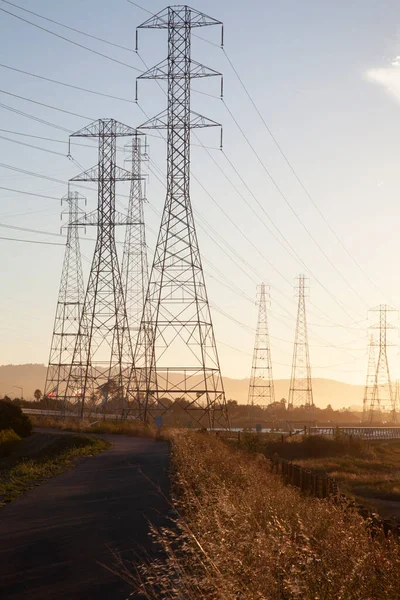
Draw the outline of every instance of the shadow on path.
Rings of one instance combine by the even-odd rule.
[[[150,554],[156,552],[149,536],[148,520],[158,526],[165,524],[169,509],[168,503],[163,494],[168,495],[168,475],[169,453],[168,444],[150,439],[110,435],[101,435],[113,444],[113,448],[99,455],[80,462],[77,467],[50,480],[31,490],[12,503],[0,509],[0,599],[15,600],[121,600],[129,596],[130,586],[98,563],[103,563],[112,568],[115,564],[113,552],[119,554],[123,560],[142,560],[146,552]],[[156,486],[161,487],[162,493],[158,493]]]

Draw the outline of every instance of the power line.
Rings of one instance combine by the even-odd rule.
[[[54,196],[50,196],[37,193],[29,192],[17,189],[0,186],[0,189],[3,190],[13,192],[20,194],[26,195],[43,198],[46,199],[56,200],[60,200],[60,198]]]
[[[55,128],[64,132],[70,133],[70,131],[64,127],[55,124],[25,112],[5,104],[0,103],[0,107],[25,117],[29,119],[51,127]]]
[[[62,153],[44,148],[24,142],[22,142],[18,140],[14,140],[10,138],[0,135],[0,139],[2,139],[6,141],[18,144],[27,147],[39,150],[66,158],[67,156],[68,155]]]
[[[28,13],[52,23],[70,30],[80,34],[91,38],[106,44],[134,53],[135,51],[132,49],[104,39],[82,31],[59,22],[54,20],[22,7],[18,5],[7,0],[2,0],[3,2],[21,10]]]
[[[65,244],[64,243],[50,242],[34,240],[30,240],[15,238],[4,237],[0,236],[0,240],[2,240],[20,242],[35,244],[49,245],[58,246],[65,246]]]
[[[298,221],[324,257],[335,270],[346,284],[360,300],[363,304],[367,305],[366,301],[359,294],[347,279],[333,262],[331,259],[321,246],[290,202],[277,183],[265,165],[263,161],[236,118],[231,111],[224,100],[222,100],[229,114],[249,146],[272,183],[292,213]]]
[[[281,147],[262,115],[229,57],[224,48],[223,50],[225,55],[230,65],[260,118],[283,157],[308,197],[337,240],[351,258],[376,289],[380,290],[361,266],[346,248],[321,211],[311,196]],[[332,261],[319,244],[288,201],[280,189],[251,144],[250,145],[258,158],[264,169],[277,189],[299,221],[305,229],[324,256],[330,263],[350,288],[365,305],[365,301],[358,293]],[[148,13],[153,15],[155,14],[131,0],[126,0],[131,4]],[[245,135],[235,118],[230,110],[224,101],[225,106],[238,127],[242,134]],[[244,137],[249,144],[249,141],[246,136]],[[227,156],[225,155],[227,159],[233,167]]]
[[[54,110],[61,112],[87,120],[91,120],[92,117],[85,116],[71,111],[50,105],[13,93],[0,89],[0,93],[2,93],[26,101]]]
[[[342,310],[352,319],[352,317],[345,306],[332,294],[312,272],[307,266],[292,246],[266,212],[258,200],[251,191],[248,185],[247,185],[225,153],[224,153],[228,161],[237,174],[250,192],[269,220],[303,265],[319,284]],[[254,245],[237,225],[220,206],[196,176],[193,173],[192,175],[205,192],[218,207],[233,225],[245,238],[263,257],[270,265],[276,271],[287,281],[288,281],[280,272]],[[263,163],[261,159],[248,139],[246,135],[229,109],[223,100],[228,111],[242,134],[252,149],[256,154],[259,160],[277,189],[294,212],[294,210]],[[206,151],[224,175],[229,180],[225,173],[208,151]],[[341,273],[332,262],[326,254],[327,258],[345,281],[347,281]],[[138,104],[141,111],[148,118],[146,111]],[[165,95],[165,91],[161,86],[157,79],[156,82]],[[145,67],[148,68],[146,63],[143,58],[139,56]],[[295,214],[305,228],[306,227],[296,212]],[[233,186],[239,195],[243,198],[243,195]],[[287,249],[278,238],[278,240],[287,252]],[[196,135],[196,137],[202,146],[201,140]],[[269,228],[266,226],[268,231],[273,235]]]
[[[129,68],[137,72],[141,72],[141,70],[119,60],[97,51],[90,48],[63,36],[30,21],[22,17],[0,7],[0,11],[1,11],[17,19],[33,26],[54,36],[97,55],[107,59],[121,65]]]
[[[355,258],[344,244],[331,225],[316,203],[282,148],[262,114],[244,83],[233,63],[223,47],[223,51],[227,60],[251,103],[283,158],[308,198],[333,235],[343,249],[373,286],[380,293],[382,292],[379,288]]]
[[[213,234],[212,236],[204,230],[204,226],[202,226],[200,220],[200,226],[205,233],[211,238],[213,242],[217,244],[222,251],[234,262],[235,266],[239,267],[253,282],[256,283],[264,278],[254,269],[252,265],[243,259],[243,257],[232,248],[206,220],[196,210],[196,216],[205,222],[206,226],[210,229]],[[251,278],[248,271],[242,268],[225,250],[216,240],[220,239],[226,246],[227,246],[234,256],[246,266],[246,268],[254,272],[257,278],[257,281]],[[230,219],[216,201],[207,189],[199,181],[199,183],[207,195],[209,195],[214,202],[227,218]],[[335,347],[320,336],[314,332],[311,332],[327,345]],[[154,162],[155,161],[149,160],[154,166],[161,174],[164,178],[164,176],[162,172]],[[280,294],[288,300],[288,296],[282,292],[278,288],[277,290]],[[287,312],[290,318],[292,318],[292,315],[290,315],[289,311],[280,305],[283,310]],[[240,229],[240,233],[247,239],[245,235]],[[334,325],[337,326],[342,327],[339,323]],[[159,181],[161,180],[155,175]],[[317,307],[322,313],[323,311]],[[327,290],[328,294],[330,292]],[[256,249],[258,252],[260,251]]]
[[[61,234],[52,232],[48,232],[41,230],[36,230],[31,228],[27,228],[8,224],[0,223],[0,227],[15,230],[27,232],[47,235],[59,237],[62,237]]]
[[[28,171],[22,170],[24,174],[28,174],[60,183],[65,183],[64,181],[34,173]],[[215,241],[214,237],[216,234],[218,237],[218,233],[206,222],[204,218],[202,218],[206,224],[211,230],[213,232],[214,236],[210,236],[213,241],[224,251],[224,249]],[[238,259],[243,260],[241,256],[219,236],[220,238],[229,248],[236,256]],[[13,170],[16,170],[21,173],[21,169],[16,168],[9,165],[4,165],[3,163],[2,167],[9,168]],[[252,268],[250,264],[246,263],[248,267]],[[246,275],[249,274],[245,271]],[[205,190],[204,186],[203,187]]]
[[[26,174],[29,174],[34,176],[39,177],[50,180],[50,181],[54,181],[58,183],[65,183],[64,181],[55,179],[56,178],[51,178],[35,173],[24,171],[22,171],[23,172]],[[6,168],[10,168],[13,170],[19,170],[14,167],[12,167],[9,165],[1,165],[4,166]],[[52,124],[54,123],[47,123],[52,126],[58,127],[59,126]],[[21,171],[20,169],[19,172],[21,172]],[[230,248],[231,250],[233,249],[231,248]],[[30,116],[32,115],[27,115]],[[51,140],[54,141],[56,140]]]
[[[108,98],[121,101],[130,103],[135,104],[135,101],[130,99],[124,98],[89,89],[74,85],[64,82],[56,80],[26,71],[0,63],[0,67],[33,77],[42,80],[55,84],[85,92]]]

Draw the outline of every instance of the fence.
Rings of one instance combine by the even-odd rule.
[[[317,473],[313,471],[304,468],[291,462],[277,456],[271,458],[271,471],[281,476],[285,484],[289,484],[298,487],[304,493],[320,498],[325,498],[339,495],[339,487],[336,480],[326,475]]]
[[[311,435],[320,435],[335,436],[337,433],[349,436],[360,437],[364,439],[376,440],[381,439],[400,439],[400,427],[309,427],[307,432]]]

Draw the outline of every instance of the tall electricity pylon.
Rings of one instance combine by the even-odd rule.
[[[363,405],[363,421],[366,422],[370,420],[371,416],[370,412],[371,410],[371,404],[373,396],[375,383],[377,362],[376,364],[376,345],[374,342],[374,336],[370,333],[369,339],[368,364],[366,382],[364,390]]]
[[[298,280],[298,309],[295,338],[291,377],[288,402],[288,408],[292,408],[302,406],[309,408],[314,408],[311,373],[306,315],[305,294],[305,283],[306,279],[305,275],[299,275]]]
[[[190,110],[191,79],[222,75],[191,59],[191,32],[193,28],[223,24],[188,6],[166,7],[137,28],[168,29],[168,58],[141,75],[139,79],[166,79],[168,86],[168,108],[139,127],[143,129],[167,129],[167,194],[152,266],[135,356],[136,370],[146,370],[146,376],[137,378],[142,381],[137,394],[146,400],[145,418],[164,415],[166,419],[171,415],[186,424],[190,423],[210,427],[227,427],[228,423],[224,390],[190,198],[190,136],[192,128],[219,126],[216,122]],[[150,351],[145,350],[150,343]],[[145,364],[149,355],[149,365]]]
[[[144,212],[144,201],[145,203],[142,169],[142,163],[145,156],[145,150],[141,138],[143,134],[135,133],[130,147],[131,157],[132,180],[130,191],[127,217],[129,222],[126,228],[121,271],[126,303],[126,307],[131,338],[134,347],[140,326],[148,283],[148,267]]]
[[[387,354],[387,347],[392,345],[387,341],[387,330],[396,328],[387,322],[387,312],[396,312],[396,309],[387,305],[381,304],[374,308],[370,312],[379,312],[379,322],[371,328],[379,331],[379,336],[377,340],[374,340],[374,344],[378,347],[378,355],[377,359],[374,384],[370,407],[370,421],[389,417],[396,422],[396,413],[395,398],[392,387]]]
[[[84,297],[84,286],[77,220],[84,213],[79,207],[79,200],[86,200],[76,192],[69,191],[67,195],[62,198],[62,204],[68,204],[67,208],[63,210],[61,214],[68,214],[67,233],[65,252],[53,331],[49,361],[44,392],[45,398],[61,400],[60,410],[65,411],[68,402],[76,402],[76,397],[68,395],[66,388],[67,380],[73,360],[73,356],[77,338]]]
[[[396,419],[395,419],[397,422],[397,413],[399,405],[400,399],[400,380],[398,379],[396,379],[395,384],[395,390],[394,399],[395,397],[394,403],[395,401],[394,411]]]
[[[68,394],[72,396],[76,386],[74,373],[82,371],[82,382],[77,405],[78,413],[82,418],[86,412],[97,410],[100,406],[103,411],[110,410],[123,415],[129,398],[133,361],[133,354],[129,331],[125,299],[115,240],[115,225],[128,225],[127,217],[117,212],[115,208],[115,181],[132,181],[132,173],[116,165],[116,139],[121,136],[135,136],[135,130],[112,119],[101,119],[75,133],[70,137],[95,137],[99,139],[98,152],[98,165],[73,178],[71,181],[93,181],[98,183],[98,208],[79,220],[80,224],[97,226],[97,236],[93,259],[89,276],[72,364],[68,379]]]
[[[267,309],[265,284],[261,283],[258,300],[259,308],[257,326],[254,349],[250,382],[249,387],[248,404],[252,406],[255,404],[267,405],[273,403],[275,399],[270,346],[268,326]]]

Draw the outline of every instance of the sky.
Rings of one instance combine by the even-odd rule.
[[[367,327],[375,324],[378,315],[367,311],[381,303],[400,309],[400,284],[398,273],[400,99],[400,4],[395,1],[362,0],[248,1],[245,6],[238,0],[193,0],[192,6],[224,22],[224,51],[219,47],[220,31],[216,26],[197,30],[192,45],[192,58],[224,74],[224,102],[220,98],[217,78],[193,81],[192,108],[223,125],[223,150],[219,150],[219,132],[215,129],[197,131],[192,138],[192,173],[191,194],[222,371],[227,377],[249,377],[257,316],[256,288],[262,281],[270,286],[269,324],[274,378],[290,378],[296,315],[295,277],[304,272],[309,278],[307,309],[312,375],[358,384],[365,381],[367,362]],[[140,81],[138,105],[134,103],[136,75],[167,57],[166,31],[141,30],[138,55],[134,51],[136,27],[166,5],[157,0],[135,3],[124,0],[72,0],[68,3],[18,0],[17,5],[0,0],[0,154],[0,251],[2,255],[2,292],[0,296],[0,364],[47,363],[64,250],[60,227],[60,199],[67,191],[67,180],[97,163],[96,149],[73,145],[68,159],[68,136],[98,118],[114,118],[135,128],[165,107],[166,97],[155,81]],[[148,138],[150,158],[146,210],[147,236],[151,261],[165,195],[166,145],[154,132]],[[391,331],[389,355],[392,378],[400,377],[399,335],[395,328]],[[88,231],[81,241],[85,273],[93,250],[93,231]],[[111,45],[32,15],[18,6],[116,45]],[[40,79],[28,73],[120,98],[110,98]],[[87,190],[88,211],[96,208],[95,192]],[[393,325],[400,326],[396,310],[390,315]],[[35,173],[61,181],[50,181],[31,174]]]

